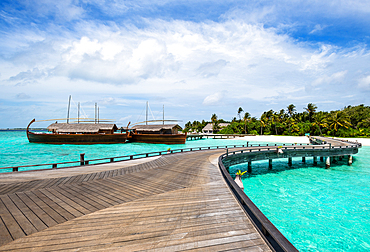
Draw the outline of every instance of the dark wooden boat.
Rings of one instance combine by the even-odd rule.
[[[185,144],[186,140],[186,134],[179,134],[177,130],[182,129],[179,125],[175,124],[166,125],[141,125],[133,126],[130,130],[128,134],[128,141],[133,142],[149,143],[158,144]]]
[[[29,124],[27,128],[27,135],[29,142],[35,143],[54,144],[106,144],[125,143],[127,139],[127,133],[114,133],[114,131],[118,129],[115,124],[89,123],[75,123],[71,124],[67,123],[54,123],[48,126],[49,133],[37,133],[29,131],[30,126],[35,120],[34,118]]]

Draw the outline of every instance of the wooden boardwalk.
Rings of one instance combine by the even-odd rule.
[[[0,251],[139,251],[143,250],[162,251],[270,251],[269,247],[247,217],[223,180],[217,165],[217,159],[225,150],[212,150],[187,153],[181,153],[154,158],[144,159],[135,163],[125,162],[76,168],[13,174],[0,177]]]

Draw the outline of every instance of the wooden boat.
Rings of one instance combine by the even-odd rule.
[[[34,118],[27,127],[27,135],[29,142],[35,143],[54,144],[106,144],[125,143],[127,139],[127,133],[115,133],[113,132],[119,128],[114,124],[90,123],[54,123],[48,126],[48,130],[52,133],[38,133],[29,131],[30,125],[35,122]]]
[[[130,130],[128,134],[128,141],[133,142],[149,143],[158,144],[185,144],[186,140],[186,134],[179,134],[177,131],[183,129],[177,124],[164,124],[160,125],[139,125],[133,126]]]

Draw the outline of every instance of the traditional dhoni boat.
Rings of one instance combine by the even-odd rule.
[[[69,118],[71,97],[69,96],[68,110],[66,119],[58,119],[40,120],[45,121],[66,120],[66,123],[58,123],[57,121],[47,127],[49,133],[41,132],[31,132],[29,129],[32,123],[36,122],[34,118],[27,126],[27,135],[29,142],[35,143],[56,144],[104,144],[125,143],[127,139],[127,132],[114,133],[118,130],[117,124],[109,123],[100,123],[103,122],[111,121],[106,119],[100,120],[99,117],[99,109],[96,102],[95,105],[95,118],[82,118],[82,122],[80,119],[80,103],[78,103],[78,118]],[[74,123],[70,123],[70,119],[78,120]]]
[[[178,131],[183,129],[177,124],[163,124],[161,125],[137,125],[130,128],[128,135],[128,141],[133,142],[151,143],[158,144],[185,144],[186,140],[186,134],[179,133]]]
[[[127,139],[127,133],[114,133],[118,129],[116,124],[97,123],[54,123],[48,126],[47,128],[49,132],[48,133],[42,132],[31,132],[29,129],[31,124],[35,122],[34,118],[29,124],[27,128],[27,135],[29,142],[35,143],[56,144],[104,144],[125,143]]]
[[[127,125],[128,137],[128,141],[131,142],[152,143],[157,144],[185,144],[187,134],[180,133],[178,132],[183,129],[177,124],[165,124],[165,122],[176,122],[179,120],[164,120],[164,105],[163,108],[163,120],[148,120],[148,101],[146,104],[146,121],[134,124],[129,130]],[[155,123],[162,122],[162,124],[149,124],[147,123]]]

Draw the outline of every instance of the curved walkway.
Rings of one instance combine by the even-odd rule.
[[[126,162],[77,168],[58,170],[58,175],[52,171],[38,172],[41,177],[33,175],[14,174],[0,180],[0,251],[57,251],[62,250],[77,251],[138,251],[142,250],[161,251],[216,251],[231,250],[254,251],[270,251],[269,247],[243,211],[225,183],[215,162],[225,150],[213,150],[167,155],[137,164]]]

